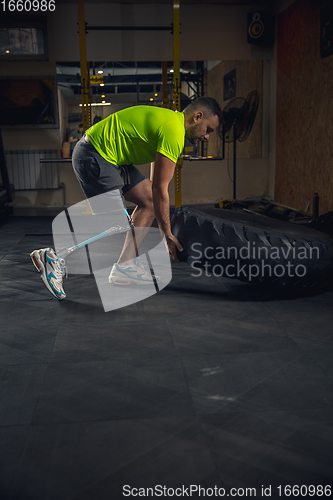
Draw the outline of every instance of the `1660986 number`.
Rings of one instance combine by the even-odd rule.
[[[330,497],[332,494],[331,485],[325,485],[327,486],[319,485],[316,486],[312,485],[295,485],[293,486],[287,485],[285,486],[278,486],[277,488],[279,492],[279,496],[292,497],[313,497],[317,498],[324,497]]]
[[[28,12],[32,11],[36,12],[38,11],[45,12],[49,11],[52,12],[56,9],[55,0],[2,0],[1,3],[3,12]]]

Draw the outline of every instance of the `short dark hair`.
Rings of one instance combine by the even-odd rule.
[[[185,109],[188,112],[194,112],[201,109],[205,110],[211,115],[218,116],[219,122],[222,123],[223,121],[223,114],[219,104],[214,98],[208,97],[198,97],[188,105]]]
[[[83,124],[82,123],[78,125],[78,128],[83,128]]]

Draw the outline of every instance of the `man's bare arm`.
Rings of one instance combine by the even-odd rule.
[[[175,163],[160,153],[157,153],[155,161],[155,167],[152,188],[155,213],[158,224],[160,228],[166,236],[169,251],[175,261],[179,261],[177,257],[176,246],[181,252],[183,249],[176,237],[172,235],[170,221],[170,209],[168,189],[169,184],[174,174],[175,167]]]
[[[157,153],[155,163],[153,182],[152,186],[153,192],[153,197],[156,217],[160,228],[167,237],[171,235],[170,218],[169,213],[170,209],[169,202],[168,186],[174,174],[175,167],[175,163],[160,153]]]

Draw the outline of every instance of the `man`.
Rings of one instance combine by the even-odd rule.
[[[222,120],[222,111],[216,99],[201,97],[192,102],[180,113],[164,108],[149,106],[136,106],[119,111],[90,127],[75,148],[73,155],[73,167],[86,198],[119,189],[125,200],[137,205],[132,215],[135,227],[150,228],[156,216],[159,228],[163,231],[171,257],[178,262],[177,250],[183,250],[178,240],[171,232],[168,187],[173,176],[177,160],[183,151],[185,138],[194,144],[200,141],[206,141]],[[64,262],[56,256],[52,249],[47,248],[31,252],[32,260],[44,283],[51,293],[60,300],[66,297],[62,284],[64,272]],[[113,265],[109,279],[111,284],[151,283],[155,278],[138,263],[132,250],[126,243],[117,263]],[[149,163],[155,161],[153,182],[146,178],[134,165]],[[143,231],[137,239],[138,246],[144,235]]]
[[[83,124],[81,123],[77,128],[70,131],[69,134],[68,141],[70,144],[70,156],[72,157],[73,152],[74,148],[78,141],[82,138],[83,132]]]

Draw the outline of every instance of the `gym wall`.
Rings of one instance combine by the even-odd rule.
[[[263,60],[233,61],[227,61],[222,61],[207,73],[207,95],[215,98],[219,102],[222,109],[227,105],[230,99],[224,101],[224,76],[234,70],[236,70],[236,92],[235,97],[241,97],[246,98],[249,93],[254,90],[258,91],[260,96],[259,106],[253,127],[247,140],[243,142],[237,142],[237,158],[262,158],[262,115],[263,83]],[[219,140],[217,134],[213,134],[209,141],[208,148],[208,155],[217,155]],[[233,150],[232,143],[226,145],[226,157],[233,158]]]
[[[92,25],[131,26],[170,26],[170,31],[90,31],[87,37],[87,61],[159,61],[173,59],[173,48],[171,31],[172,15],[172,2],[140,4],[133,1],[119,3],[93,2],[86,3],[85,8],[86,23]],[[251,59],[251,48],[247,41],[246,29],[247,13],[252,6],[205,4],[184,4],[180,1],[181,31],[181,60],[236,60]],[[77,30],[77,2],[65,2],[57,0],[57,8],[50,18],[49,29],[51,39],[56,41],[50,49],[50,58],[56,61],[79,61],[79,50]]]
[[[298,0],[278,16],[277,94],[276,178],[275,183],[275,201],[304,210],[316,190],[320,197],[320,214],[333,210],[333,178],[332,171],[333,145],[332,141],[333,129],[332,117],[333,113],[333,55],[322,59],[320,53],[320,6],[321,2],[314,0]],[[312,202],[309,210],[312,211]]]
[[[181,60],[252,60],[251,47],[247,42],[246,31],[247,13],[253,6],[245,6],[185,4],[181,6]],[[173,60],[172,35],[167,31],[136,32],[100,31],[91,31],[87,36],[87,61],[140,61]],[[77,2],[56,1],[56,11],[48,14],[49,61],[36,63],[8,62],[0,62],[0,76],[14,76],[56,75],[56,61],[79,61],[79,43],[77,31]],[[89,2],[86,6],[86,20],[89,25],[149,25],[164,26],[172,23],[172,4],[144,4]],[[207,202],[230,196],[232,192],[232,185],[228,175],[226,162],[215,163],[201,162],[187,162],[183,168],[183,203]],[[42,146],[48,148],[61,150],[66,114],[69,110],[63,95],[59,92],[58,102],[60,114],[59,120],[60,128],[54,129],[3,129],[4,149],[38,149]],[[239,181],[239,197],[262,193],[267,187],[267,173],[270,165],[267,159],[259,158],[258,162],[249,158],[240,159],[238,163]],[[55,192],[23,192],[17,193],[15,205],[54,205],[62,202],[62,191]],[[82,193],[69,164],[58,165],[59,181],[66,185],[66,202],[72,205],[82,199]],[[174,199],[174,185],[170,185],[170,198],[172,203]]]
[[[222,109],[229,101],[224,101],[223,83],[224,75],[236,68],[236,97],[246,97],[251,90],[258,90],[261,97],[256,119],[250,135],[244,143],[237,142],[237,197],[242,198],[261,195],[269,191],[269,158],[262,158],[262,110],[263,66],[262,60],[226,60],[219,63],[207,72],[207,95],[216,98]],[[233,190],[233,184],[231,179],[233,151],[233,143],[226,143],[224,161],[194,162],[185,161],[182,170],[182,195],[183,203],[205,203],[216,201],[221,198],[232,198]],[[213,156],[221,156],[221,142],[216,132],[211,135],[208,145],[207,154]]]

